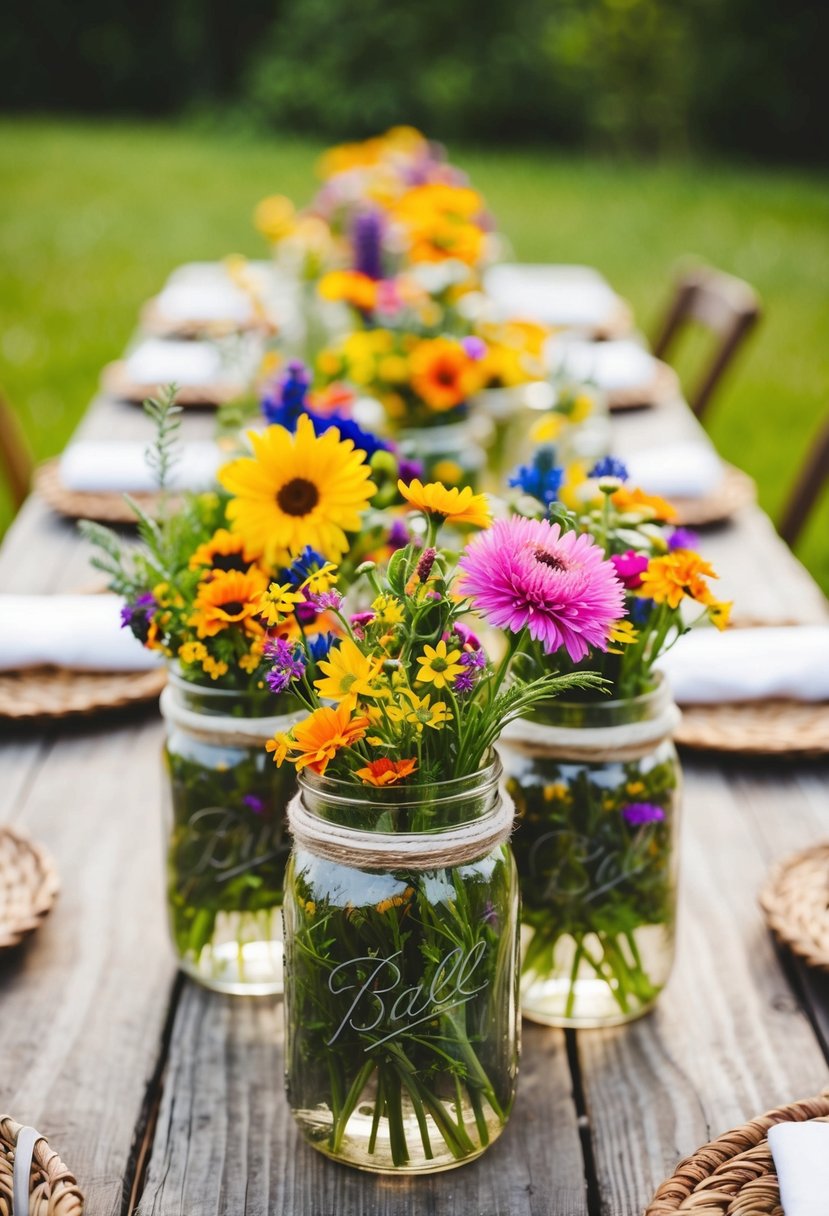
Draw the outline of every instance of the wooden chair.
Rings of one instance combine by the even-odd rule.
[[[29,492],[33,467],[28,448],[20,425],[8,402],[0,391],[0,469],[7,483],[15,510],[19,509]]]
[[[726,369],[761,316],[760,302],[754,290],[744,281],[708,267],[697,266],[683,272],[677,281],[673,299],[653,344],[653,353],[663,360],[689,322],[695,322],[711,332],[717,338],[713,357],[705,369],[695,392],[689,394],[689,403],[697,417],[702,417]]]
[[[829,480],[829,417],[827,417],[808,452],[803,466],[796,480],[778,524],[778,532],[791,548],[796,543],[825,483]]]

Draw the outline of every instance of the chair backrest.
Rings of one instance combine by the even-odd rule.
[[[29,492],[32,473],[32,462],[22,430],[18,421],[6,399],[0,391],[0,470],[5,476],[15,509],[19,508]]]
[[[792,547],[799,537],[824,485],[829,479],[829,417],[827,417],[808,451],[806,459],[796,479],[779,521],[778,533]]]
[[[653,353],[660,358],[665,358],[688,323],[695,322],[714,334],[716,341],[713,357],[705,367],[695,391],[688,394],[689,403],[697,417],[702,417],[723,374],[747,336],[761,316],[760,302],[754,290],[744,281],[708,267],[699,266],[684,271],[677,281],[673,298],[653,343]]]

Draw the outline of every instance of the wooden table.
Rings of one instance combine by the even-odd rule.
[[[59,905],[33,941],[0,964],[0,1110],[42,1128],[81,1181],[90,1216],[242,1216],[386,1216],[434,1212],[446,1216],[635,1216],[680,1157],[715,1135],[779,1103],[814,1094],[828,1082],[829,983],[795,969],[787,979],[757,910],[757,891],[772,861],[829,835],[829,765],[686,756],[678,964],[656,1013],[622,1030],[572,1033],[527,1026],[516,1112],[501,1139],[479,1162],[450,1173],[411,1181],[382,1179],[331,1164],[300,1141],[282,1094],[282,1011],[279,999],[222,998],[178,978],[165,932],[162,884],[160,718],[153,712],[25,729],[0,724],[0,819],[19,823],[52,850],[63,880]],[[706,535],[704,549],[722,573],[721,589],[743,613],[779,619],[826,620],[826,601],[757,508],[747,508],[729,525]],[[0,550],[0,588],[24,592],[46,592],[88,585],[87,553],[70,525],[30,499]],[[693,432],[696,424],[682,404],[619,420],[619,448]],[[146,434],[148,424],[134,407],[98,399],[82,426],[87,435]],[[185,420],[190,436],[207,433],[210,420],[193,414]]]

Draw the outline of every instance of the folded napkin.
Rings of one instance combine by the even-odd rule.
[[[246,324],[251,320],[253,309],[250,297],[228,280],[210,278],[200,284],[199,279],[168,283],[157,297],[156,306],[161,314],[172,321],[228,322]]]
[[[101,441],[81,440],[70,445],[60,459],[60,479],[65,489],[84,492],[138,492],[158,489],[155,477],[146,460],[147,444],[134,441]],[[178,458],[170,473],[169,488],[180,490],[204,490],[214,485],[216,470],[227,458],[213,441],[192,441],[178,446]]]
[[[811,702],[829,700],[829,625],[803,626],[742,628],[720,633],[713,629],[699,628],[682,637],[671,650],[658,661],[658,667],[666,673],[678,704],[714,704],[780,698]]]
[[[779,1184],[781,1203],[785,1216],[826,1216],[829,1211],[829,1124],[811,1121],[775,1124],[768,1132],[768,1141],[774,1162]]]
[[[608,320],[618,305],[618,296],[598,272],[588,267],[560,265],[506,263],[494,266],[486,272],[484,283],[485,292],[504,316],[515,316],[534,319],[549,325],[575,328],[596,326]]]
[[[554,337],[547,345],[546,352],[548,367],[551,372],[576,381],[593,383],[603,390],[632,389],[646,386],[654,377],[658,364],[651,354],[635,342],[628,340],[598,342]]]
[[[158,666],[161,660],[157,652],[147,651],[128,629],[121,628],[120,610],[123,601],[116,595],[24,595],[2,594],[0,598],[0,670],[17,670],[44,665],[52,665],[72,670],[123,672],[148,670]]]
[[[687,499],[701,498],[717,490],[723,480],[724,472],[722,463],[713,448],[707,442],[692,440],[643,449],[622,457],[630,476],[630,483],[640,487],[650,494]]]
[[[135,383],[150,385],[175,383],[181,386],[199,386],[212,384],[224,378],[220,353],[214,345],[204,342],[176,341],[150,338],[143,341],[129,353],[126,359],[126,370],[128,378]]]

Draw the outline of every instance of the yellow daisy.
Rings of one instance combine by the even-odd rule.
[[[398,489],[404,499],[416,509],[430,516],[438,517],[453,523],[467,523],[475,526],[486,527],[491,523],[491,517],[486,497],[482,494],[475,494],[470,487],[448,489],[439,482],[422,484],[419,479],[414,479],[407,486],[402,480],[398,482]]]
[[[375,488],[363,453],[355,450],[352,440],[341,440],[338,429],[332,427],[318,437],[309,418],[301,416],[295,434],[280,426],[269,426],[263,434],[249,433],[255,455],[234,460],[219,471],[219,482],[233,495],[226,510],[234,531],[244,536],[251,549],[271,559],[279,551],[299,552],[308,545],[335,561],[348,550],[347,532],[357,532],[361,526],[361,513],[367,508]]]
[[[304,596],[294,591],[290,584],[283,585],[273,582],[262,595],[259,608],[260,614],[270,628],[279,625],[288,617],[293,615],[296,604],[303,602]]]
[[[424,726],[440,730],[445,724],[453,719],[453,715],[444,702],[439,701],[432,704],[430,694],[420,697],[408,688],[400,690],[406,700],[389,706],[386,711],[388,717],[392,722],[403,723],[414,726],[418,734],[422,734]]]
[[[461,657],[461,649],[448,650],[446,642],[441,639],[435,648],[425,644],[423,657],[418,657],[417,662],[422,666],[416,678],[419,683],[432,683],[437,691],[449,684],[452,684],[457,676],[465,669],[457,660]]]
[[[378,695],[376,680],[378,665],[364,654],[350,638],[344,638],[338,646],[330,650],[327,659],[319,662],[319,669],[324,673],[324,677],[315,681],[315,685],[320,697],[340,702],[345,698],[355,698],[360,695],[371,696]]]

